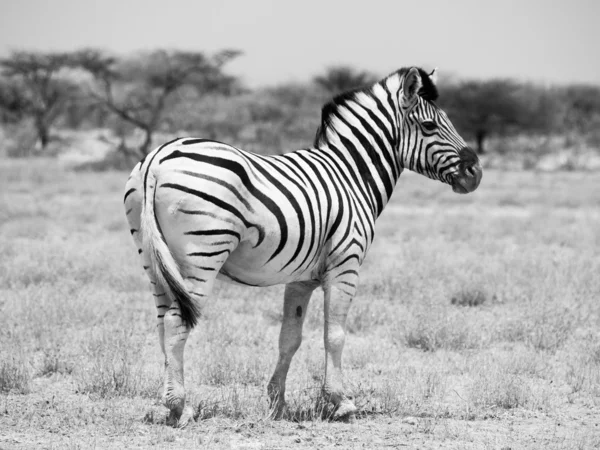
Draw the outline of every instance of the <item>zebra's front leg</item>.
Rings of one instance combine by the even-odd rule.
[[[268,385],[268,392],[272,414],[274,418],[279,419],[283,417],[286,408],[285,397],[286,378],[293,356],[301,345],[303,324],[306,316],[307,308],[311,295],[318,283],[314,282],[296,282],[286,285],[284,297],[284,306],[283,319],[279,339],[279,355],[276,367],[272,377]]]
[[[331,283],[324,287],[324,341],[326,357],[325,366],[325,379],[323,389],[324,397],[335,405],[334,419],[345,418],[352,420],[357,409],[345,392],[342,371],[342,354],[345,341],[346,327],[346,320],[355,291],[356,279],[353,283],[345,280]]]

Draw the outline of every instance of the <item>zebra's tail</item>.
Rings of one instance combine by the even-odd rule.
[[[179,265],[167,245],[156,216],[154,207],[157,179],[153,170],[149,166],[147,179],[144,188],[144,200],[141,217],[142,240],[144,253],[148,255],[151,263],[151,269],[156,278],[156,282],[164,288],[173,300],[178,300],[182,319],[189,327],[193,328],[201,314],[199,307],[186,288],[181,275]]]

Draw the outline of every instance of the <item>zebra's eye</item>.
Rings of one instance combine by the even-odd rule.
[[[427,120],[422,122],[422,127],[427,131],[433,131],[437,129],[438,127],[436,123],[432,120]]]

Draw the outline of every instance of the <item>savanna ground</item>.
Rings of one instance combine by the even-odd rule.
[[[350,314],[344,360],[346,378],[360,411],[354,424],[330,422],[318,399],[323,372],[322,293],[316,291],[310,306],[302,344],[287,379],[291,420],[270,421],[265,387],[276,362],[283,287],[256,289],[219,284],[186,348],[186,383],[189,401],[197,409],[198,420],[182,431],[167,427],[159,396],[163,361],[155,332],[156,315],[150,291],[125,222],[122,201],[126,172],[78,173],[61,169],[53,160],[18,161],[0,160],[0,449],[57,448],[205,448],[288,449],[317,448],[590,449],[600,447],[600,178],[597,173],[549,173],[486,171],[479,190],[465,197],[452,193],[449,187],[409,173],[402,176],[394,197],[378,223],[377,237],[361,273],[361,287]]]

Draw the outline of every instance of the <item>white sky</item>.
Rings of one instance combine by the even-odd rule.
[[[101,0],[0,0],[0,54],[5,55],[12,49],[69,50],[92,46],[119,53],[160,48],[213,51],[225,48],[239,48],[246,54],[230,65],[230,72],[237,74],[250,86],[308,80],[329,65],[344,63],[384,75],[402,66],[419,65],[429,68],[440,67],[440,77],[451,74],[465,78],[510,77],[526,80],[556,83],[581,82],[600,84],[600,0],[367,0],[363,1],[323,0]]]

